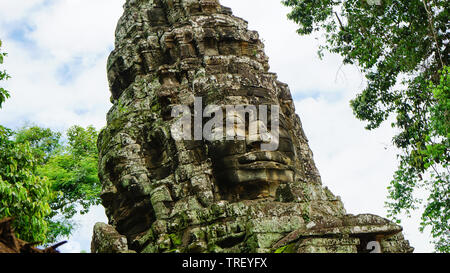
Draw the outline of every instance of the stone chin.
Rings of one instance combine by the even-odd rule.
[[[212,160],[214,176],[218,183],[222,199],[231,201],[250,200],[254,199],[275,197],[276,191],[280,184],[294,183],[295,170],[292,167],[292,159],[287,154],[280,151],[252,151],[239,154],[239,148],[245,147],[245,141],[226,141],[219,144],[209,145],[209,152]],[[229,154],[234,152],[238,154]]]

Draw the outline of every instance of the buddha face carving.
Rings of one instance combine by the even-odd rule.
[[[216,101],[219,105],[208,105],[204,111],[200,108],[202,99],[197,97],[194,106],[194,120],[192,125],[190,110],[187,106],[183,110],[188,112],[181,121],[172,128],[172,133],[178,137],[193,138],[197,141],[203,140],[208,148],[207,156],[211,159],[214,177],[219,187],[221,198],[232,201],[273,197],[280,183],[292,183],[294,179],[294,169],[291,165],[295,159],[295,152],[290,135],[283,124],[280,127],[280,115],[279,106],[274,100],[271,105],[263,104],[258,106],[245,104],[249,101],[243,98],[232,97],[234,105],[224,105],[224,100]],[[194,127],[193,134],[188,131]],[[203,117],[197,116],[203,113]]]
[[[292,159],[289,154],[281,151],[262,151],[258,146],[245,140],[227,140],[208,143],[208,151],[213,163],[213,168],[214,174],[223,198],[232,201],[237,201],[245,199],[254,199],[259,198],[274,197],[279,184],[284,183],[293,182],[294,176],[294,172],[290,166]]]
[[[234,131],[239,134],[232,140],[212,141],[208,142],[208,155],[212,160],[214,174],[220,190],[222,198],[232,201],[237,201],[245,199],[254,199],[259,198],[274,197],[276,189],[280,183],[285,183],[292,182],[294,178],[294,173],[290,166],[293,159],[294,149],[289,136],[284,128],[268,128],[271,121],[274,121],[269,118],[266,123],[260,120],[255,120],[251,118],[247,119],[238,114],[238,116],[235,120]],[[271,145],[267,143],[271,143],[275,149],[264,149],[264,145]],[[225,133],[225,138],[231,135],[228,128]],[[230,115],[236,114],[233,112],[227,112],[227,120]],[[253,134],[255,127],[258,128],[257,135]],[[242,134],[245,139],[239,139]],[[274,133],[275,129],[279,131]]]

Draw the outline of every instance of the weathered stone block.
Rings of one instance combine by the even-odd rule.
[[[116,229],[112,226],[102,223],[95,223],[92,241],[91,246],[91,253],[124,253],[129,251],[126,237],[118,233]]]

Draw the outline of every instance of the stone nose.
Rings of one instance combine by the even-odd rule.
[[[246,139],[246,144],[252,146],[262,143],[278,142],[277,138],[276,140],[276,135],[269,131],[265,123],[259,120],[255,120],[257,121],[251,121],[249,125],[249,133],[247,138]]]

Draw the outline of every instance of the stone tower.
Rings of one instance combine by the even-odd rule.
[[[95,226],[92,247],[93,252],[243,252],[368,252],[368,246],[374,245],[384,252],[409,252],[413,250],[403,238],[401,227],[380,217],[368,214],[355,216],[347,214],[340,199],[323,186],[299,118],[295,113],[294,105],[288,86],[278,81],[276,74],[269,72],[268,58],[257,32],[248,30],[246,21],[234,16],[229,8],[221,6],[218,0],[127,0],[124,13],[117,26],[115,48],[110,56],[107,67],[113,106],[107,116],[108,125],[100,134],[98,146],[100,152],[99,175],[103,184],[102,199],[110,225],[99,223]],[[222,140],[204,140],[174,139],[171,128],[178,119],[171,114],[174,106],[183,105],[192,109],[195,117],[196,98],[201,98],[201,106],[216,105],[223,107],[227,105],[275,105],[279,107],[279,115],[263,123],[268,128],[270,122],[279,124],[276,150],[262,150],[261,144],[268,141],[260,135],[252,139],[248,138],[248,126],[243,128],[246,139]],[[208,121],[200,117],[201,124]]]

